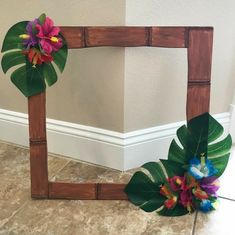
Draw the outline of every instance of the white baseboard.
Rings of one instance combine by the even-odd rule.
[[[230,118],[231,116],[230,121],[229,131],[231,135],[234,142],[235,142],[235,105],[233,104],[231,104],[230,107]]]
[[[137,167],[148,161],[155,161],[161,158],[167,158],[167,154],[170,143],[174,137],[176,130],[185,122],[178,122],[151,128],[143,129],[127,133],[122,133],[71,123],[51,119],[47,119],[47,125],[48,147],[49,152],[64,155],[73,158],[120,170],[125,170]],[[28,115],[26,114],[0,109],[0,139],[10,142],[25,146],[28,146]],[[224,127],[227,133],[231,127],[235,134],[235,126],[230,124],[230,120],[235,119],[235,115],[231,116],[229,112],[213,115]]]

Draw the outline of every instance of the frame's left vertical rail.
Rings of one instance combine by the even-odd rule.
[[[47,150],[46,127],[46,96],[45,92],[44,92],[37,95],[29,97],[28,100],[29,127],[30,147],[30,163],[31,185],[31,198],[48,198],[48,178],[47,155]]]

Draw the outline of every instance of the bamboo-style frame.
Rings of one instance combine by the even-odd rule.
[[[61,31],[67,42],[69,49],[80,49],[90,47],[112,46],[125,47],[138,47],[142,46],[174,48],[187,48],[188,54],[188,79],[187,94],[186,115],[188,120],[202,113],[209,111],[211,68],[213,35],[213,27],[61,27]],[[50,182],[48,179],[47,154],[46,121],[46,97],[45,92],[28,98],[30,147],[31,194],[32,198],[50,198],[73,199],[91,199],[126,200],[127,196],[123,191],[126,185],[125,184],[105,183],[78,183]]]

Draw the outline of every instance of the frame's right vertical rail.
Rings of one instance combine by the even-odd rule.
[[[188,39],[187,37],[188,43],[188,80],[187,103],[186,112],[188,121],[194,117],[199,115],[205,112],[209,112],[210,96],[210,89],[211,71],[212,55],[213,33],[213,28],[188,28]]]

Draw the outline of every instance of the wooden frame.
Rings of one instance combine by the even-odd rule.
[[[180,48],[187,48],[188,54],[188,76],[187,99],[186,109],[187,121],[202,113],[209,111],[210,89],[211,72],[213,27],[61,27],[61,31],[67,42],[70,49],[77,49],[91,47],[111,46],[130,47],[148,46],[153,47]],[[111,199],[126,200],[127,196],[123,191],[125,184],[102,183],[77,183],[49,182],[48,178],[47,159],[46,119],[46,111],[45,106],[46,102],[45,93],[39,94],[28,98],[29,120],[30,151],[31,187],[31,194],[32,198],[50,198],[73,199]]]

